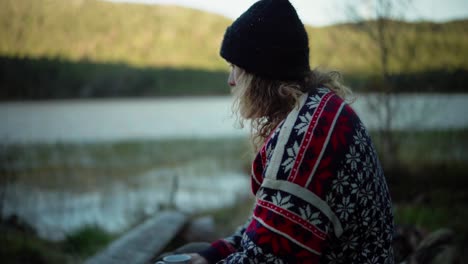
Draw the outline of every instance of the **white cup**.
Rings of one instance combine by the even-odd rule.
[[[191,256],[186,254],[178,254],[174,255],[164,256],[163,261],[159,261],[154,264],[189,264],[191,259]]]

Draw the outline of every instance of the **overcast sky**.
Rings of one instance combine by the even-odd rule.
[[[305,24],[320,26],[341,22],[350,17],[346,12],[343,3],[350,3],[355,5],[357,10],[363,15],[369,16],[373,13],[370,12],[372,3],[376,0],[289,0],[297,9],[299,15]],[[405,7],[403,11],[397,12],[399,17],[404,14],[406,20],[421,20],[444,21],[462,18],[468,18],[468,0],[409,0],[411,4]],[[164,4],[172,4],[195,8],[224,15],[233,19],[237,17],[257,0],[111,0],[117,2],[134,2]],[[396,0],[393,2],[405,2]]]

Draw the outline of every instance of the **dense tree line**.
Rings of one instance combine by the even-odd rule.
[[[88,61],[73,62],[57,58],[22,58],[0,57],[0,100],[40,99],[89,98],[118,97],[149,97],[172,96],[224,95],[229,93],[229,89],[226,83],[227,72],[182,68],[135,67],[122,63],[96,63]],[[464,69],[451,70],[441,69],[409,74],[392,75],[392,81],[396,87],[402,87],[395,92],[441,92],[446,93],[465,92],[468,85],[468,71]],[[373,77],[345,74],[344,78],[346,83],[357,92],[375,92],[381,83],[378,77]]]
[[[134,67],[121,63],[107,64],[95,63],[87,61],[73,62],[60,59],[42,58],[37,59],[25,58],[14,58],[0,57],[0,98],[4,100],[31,99],[44,99],[110,97],[178,96],[183,95],[214,95],[225,94],[228,89],[225,84],[226,72],[188,69],[158,68],[154,67],[142,68]]]

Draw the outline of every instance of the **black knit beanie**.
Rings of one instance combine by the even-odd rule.
[[[310,70],[309,61],[309,56],[308,37],[303,24],[299,18],[294,8],[288,0],[262,0],[255,3],[229,26],[225,33],[220,52],[220,55],[229,62],[242,68],[248,72],[268,79],[279,80],[302,80]]]

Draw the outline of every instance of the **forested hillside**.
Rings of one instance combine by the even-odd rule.
[[[228,69],[227,64],[218,56],[219,48],[225,29],[232,21],[224,17],[192,9],[174,6],[114,3],[94,0],[2,0],[0,11],[0,98],[47,98],[109,96],[142,96],[214,94],[227,93],[223,80]],[[427,22],[411,23],[387,21],[392,32],[389,68],[396,79],[410,83],[416,80],[421,87],[413,90],[427,91],[462,91],[467,82],[468,56],[468,20],[439,24]],[[380,74],[379,46],[368,32],[375,26],[370,22],[338,25],[320,28],[307,26],[310,38],[310,59],[312,68],[319,66],[344,72],[346,80],[358,89],[368,89],[369,81]],[[427,89],[427,84],[435,82],[452,83],[451,89],[434,85]]]

